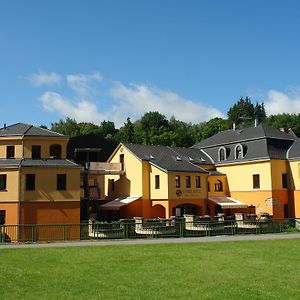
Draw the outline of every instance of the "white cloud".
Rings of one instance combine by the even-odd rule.
[[[179,120],[195,123],[208,120],[215,117],[224,117],[220,111],[212,107],[189,100],[182,97],[171,91],[166,91],[143,84],[138,85],[132,84],[127,86],[121,83],[115,84],[109,91],[109,98],[104,100],[96,96],[100,88],[99,84],[102,80],[102,77],[98,71],[92,74],[70,74],[66,76],[65,84],[60,92],[48,91],[43,93],[39,98],[43,108],[45,111],[56,114],[64,118],[68,117],[73,118],[80,122],[91,122],[99,124],[104,120],[110,120],[114,122],[117,128],[122,126],[128,116],[134,121],[138,119],[145,113],[151,111],[157,111],[169,118],[173,116]],[[74,93],[74,96],[70,98],[64,96],[66,87],[71,89]],[[54,72],[54,73],[61,82],[63,78]]]
[[[291,92],[287,93],[279,92],[281,91],[272,90],[268,91],[267,96],[267,98],[265,102],[265,107],[267,115],[272,115],[286,113],[299,113],[300,111],[300,89],[298,88],[294,88]]]
[[[94,90],[92,86],[93,82],[99,82],[103,79],[99,72],[96,72],[92,74],[78,74],[80,75],[71,74],[67,75],[66,79],[69,86],[78,96],[83,97],[88,97],[93,94]]]
[[[42,72],[44,71],[39,71],[38,73],[30,74],[32,75],[28,76],[28,80],[32,83],[31,84],[37,87],[43,85],[54,85],[59,84],[61,83],[63,79],[62,76],[54,72],[48,73]]]
[[[190,100],[184,98],[171,91],[165,91],[145,85],[134,85],[126,86],[121,83],[117,83],[110,91],[111,96],[119,101],[119,109],[131,116],[139,117],[146,112],[151,111],[157,111],[165,115],[169,118],[172,116],[182,121],[196,123],[208,120],[215,117],[224,117],[224,115],[218,110],[212,107],[204,105],[205,104],[196,103]]]
[[[74,119],[80,122],[92,122],[98,124],[105,119],[107,119],[107,116],[98,112],[97,106],[93,103],[85,100],[81,100],[75,103],[74,103],[67,98],[62,96],[58,93],[47,91],[39,97],[39,100],[42,104],[44,110],[52,113],[56,113],[63,117],[69,117]]]

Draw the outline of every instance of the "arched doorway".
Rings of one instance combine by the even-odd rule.
[[[164,218],[166,217],[165,211],[166,213],[165,207],[163,205],[157,204],[152,207],[152,212],[153,216],[151,217],[155,217]]]

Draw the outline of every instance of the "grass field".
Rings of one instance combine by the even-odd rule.
[[[0,249],[0,299],[154,299],[289,299],[300,299],[300,240],[291,240],[230,242],[194,244],[176,244],[121,246],[53,248],[19,249]]]

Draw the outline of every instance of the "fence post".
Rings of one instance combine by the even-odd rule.
[[[175,229],[176,235],[180,237],[184,237],[184,231],[185,219],[181,217],[175,217],[174,221],[175,223]]]
[[[64,240],[67,240],[68,238],[68,230],[67,232],[68,227],[66,226],[69,226],[65,224],[63,225],[64,231]]]
[[[119,220],[121,224],[121,225],[123,228],[123,238],[126,239],[128,238],[128,226],[129,228],[127,221],[126,223],[126,219],[121,219]]]
[[[31,229],[32,233],[31,231],[31,236],[32,242],[35,242],[36,240],[36,232],[35,228],[36,230],[35,226],[37,225],[31,225],[32,231]]]

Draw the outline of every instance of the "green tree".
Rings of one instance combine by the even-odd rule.
[[[84,122],[80,122],[82,123],[78,123],[80,133],[78,134],[80,135],[97,134],[101,133],[100,132],[100,130],[99,126],[92,123]]]
[[[265,120],[266,118],[266,114],[263,101],[260,105],[258,102],[257,102],[254,108],[254,118],[258,120],[260,122],[266,121]]]
[[[106,138],[113,137],[115,136],[118,130],[115,127],[115,126],[114,122],[110,121],[104,121],[106,120],[102,121],[100,127],[99,126],[99,131],[102,136]]]
[[[291,128],[297,136],[300,136],[300,114],[292,114],[282,113],[284,114],[272,115],[268,116],[266,119],[266,123],[271,126],[278,129],[283,128]]]
[[[120,128],[117,135],[116,134],[116,139],[120,142],[132,143],[135,142],[134,135],[134,126],[129,117],[128,116],[126,124],[125,122],[124,125],[124,126]]]
[[[194,143],[193,133],[192,129],[193,127],[191,123],[187,123],[177,120],[173,117],[172,116],[169,122],[170,128],[173,134],[172,137],[171,146],[185,147],[189,147],[193,145]]]
[[[57,122],[51,123],[51,130],[62,134],[67,135],[71,137],[78,136],[80,135],[80,127],[76,121],[75,119],[70,119],[72,118],[67,117],[65,121],[61,119],[59,122]]]
[[[218,133],[222,131],[226,130],[230,128],[230,122],[228,122],[228,120],[216,117],[212,119],[207,122],[204,122],[199,125],[197,129],[199,132],[200,136],[200,140],[196,141],[198,142],[209,137]]]
[[[148,144],[152,145],[157,144],[158,139],[157,136],[164,134],[165,134],[165,132],[170,130],[169,123],[165,116],[161,114],[158,112],[146,112],[142,117],[136,125],[136,130],[135,130],[137,138],[140,142],[141,140],[143,144]]]
[[[257,119],[261,122],[265,120],[266,116],[264,105],[263,103],[259,104],[260,103],[256,103],[256,106],[253,105],[249,97],[244,97],[246,98],[241,97],[238,102],[233,105],[227,112],[228,118],[229,121],[236,124],[238,126],[248,126],[252,124],[253,124],[254,120]]]

